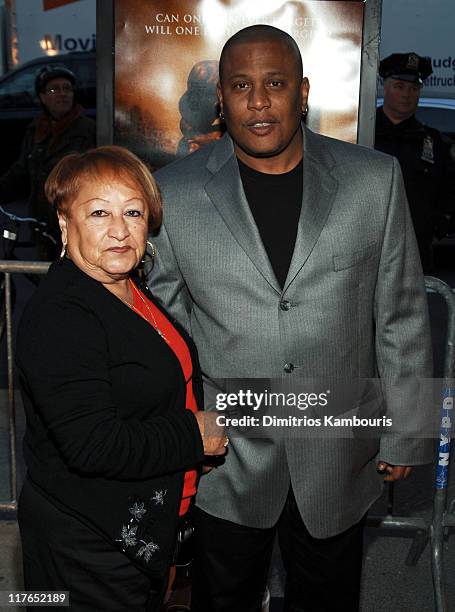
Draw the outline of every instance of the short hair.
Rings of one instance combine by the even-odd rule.
[[[239,31],[229,38],[223,47],[220,58],[219,65],[219,72],[220,82],[222,78],[223,67],[227,54],[231,48],[238,44],[244,44],[260,42],[280,42],[285,44],[295,56],[297,69],[301,78],[303,78],[303,68],[300,50],[294,38],[284,31],[276,27],[263,24],[257,24],[245,28]]]
[[[97,147],[82,153],[71,153],[62,158],[51,171],[45,184],[45,194],[48,201],[58,212],[69,216],[71,205],[76,200],[84,180],[104,182],[115,179],[140,192],[148,208],[149,214],[149,226],[152,231],[158,229],[162,221],[162,205],[160,191],[146,164],[130,151],[120,146],[109,145]]]

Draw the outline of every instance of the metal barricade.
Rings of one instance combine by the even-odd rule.
[[[443,297],[447,305],[448,317],[444,365],[444,380],[441,401],[441,411],[439,441],[436,463],[435,491],[433,501],[433,508],[431,521],[418,517],[392,516],[393,502],[389,504],[387,516],[368,516],[367,526],[390,531],[414,532],[414,539],[405,561],[407,565],[416,565],[429,540],[431,547],[431,564],[436,612],[449,612],[445,595],[444,580],[444,553],[443,548],[444,538],[449,528],[455,526],[455,498],[449,506],[447,496],[451,436],[453,420],[453,407],[455,367],[455,295],[451,287],[439,279],[425,276],[425,285],[428,293],[437,293]],[[393,482],[390,486],[393,500]]]
[[[15,512],[17,508],[17,468],[16,445],[16,420],[14,390],[13,368],[14,364],[13,337],[12,327],[13,319],[11,292],[12,284],[11,273],[39,274],[45,274],[49,267],[50,263],[44,262],[0,261],[0,275],[3,274],[5,282],[4,287],[5,314],[6,320],[7,376],[8,385],[7,402],[9,442],[10,492],[10,500],[5,502],[0,502],[0,512]]]
[[[446,531],[451,527],[455,527],[455,499],[448,508],[447,491],[452,425],[455,367],[455,295],[450,286],[437,278],[425,277],[425,284],[428,292],[438,293],[445,299],[448,310],[448,323],[444,365],[444,387],[441,402],[441,424],[432,519],[428,521],[422,518],[393,516],[389,506],[389,514],[381,517],[372,516],[368,517],[367,526],[383,530],[414,531],[414,539],[406,560],[406,565],[415,565],[429,540],[431,548],[432,572],[436,612],[448,612],[444,587],[444,571],[443,544]],[[17,507],[16,429],[13,371],[14,358],[13,351],[11,289],[11,273],[46,274],[50,264],[46,262],[22,262],[0,261],[0,274],[4,274],[5,280],[6,339],[7,345],[8,377],[8,417],[10,452],[10,501],[0,503],[0,512],[14,512]]]

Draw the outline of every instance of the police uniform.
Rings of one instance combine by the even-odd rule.
[[[377,110],[375,148],[392,155],[398,159],[402,170],[408,199],[415,230],[424,272],[430,272],[433,267],[432,242],[434,236],[441,238],[447,234],[450,216],[453,215],[455,204],[455,166],[451,153],[451,142],[443,137],[439,131],[421,123],[414,115],[396,124],[389,119],[381,107]],[[391,77],[399,80],[412,81],[420,84],[432,73],[431,58],[421,57],[414,53],[393,54],[381,61],[379,73],[383,78]]]

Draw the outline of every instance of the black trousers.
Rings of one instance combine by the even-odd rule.
[[[194,509],[194,521],[196,529],[196,554],[193,577],[192,598],[192,612],[260,612],[262,599],[266,584],[275,535],[277,532],[283,561],[287,575],[284,608],[285,612],[357,612],[359,604],[364,519],[341,534],[325,539],[314,538],[308,532],[301,518],[292,490],[290,490],[284,509],[276,526],[269,529],[260,529],[242,526],[212,516],[197,508]]]
[[[26,479],[19,501],[18,516],[22,546],[25,589],[39,591],[69,591],[70,610],[78,612],[91,612],[105,610],[110,612],[157,611],[164,593],[165,585],[164,581],[153,582],[136,568],[123,554],[107,541],[76,518],[58,509]]]

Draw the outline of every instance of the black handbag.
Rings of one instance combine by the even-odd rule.
[[[177,567],[188,567],[194,559],[194,533],[195,529],[190,517],[186,514],[180,519],[177,531],[176,540],[171,565],[175,565]]]

